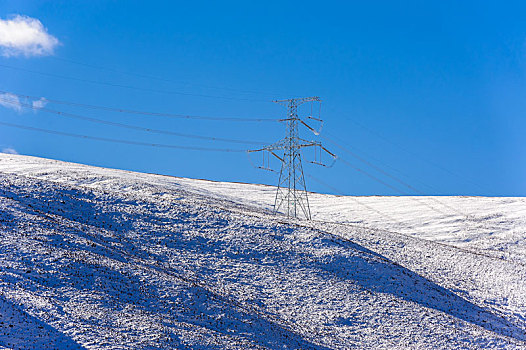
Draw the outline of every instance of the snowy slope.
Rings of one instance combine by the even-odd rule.
[[[30,157],[0,154],[0,347],[37,349],[74,348],[99,349],[144,348],[318,349],[377,348],[526,348],[526,264],[525,254],[526,204],[523,198],[423,197],[344,197],[312,194],[310,198],[314,221],[291,221],[270,214],[275,188],[268,186],[211,182],[99,168]]]

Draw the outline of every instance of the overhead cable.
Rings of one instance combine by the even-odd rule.
[[[463,180],[466,182],[476,186],[480,189],[492,193],[493,191],[477,183],[470,179],[464,177],[438,163],[434,162],[429,159],[409,150],[406,148],[382,135],[374,130],[371,129],[352,119],[349,119],[352,123],[358,126],[372,135],[383,140],[388,143],[395,146],[401,150],[415,157],[420,159],[420,160],[429,164],[453,176]]]
[[[154,147],[163,148],[177,149],[199,151],[222,152],[227,152],[231,153],[238,152],[245,152],[245,150],[235,149],[220,148],[198,147],[178,145],[151,143],[125,140],[101,137],[84,135],[40,128],[10,123],[0,122],[0,125],[16,128],[39,132],[57,135],[79,138],[84,139],[100,141],[133,145]]]
[[[38,100],[39,99],[44,98],[46,102],[57,104],[66,105],[74,107],[79,107],[89,109],[101,110],[120,113],[143,115],[159,117],[166,117],[180,119],[203,120],[237,122],[278,122],[281,120],[277,118],[254,118],[232,117],[222,117],[204,116],[180,114],[155,112],[142,111],[124,108],[118,108],[103,106],[79,103],[53,99],[40,96],[34,96],[14,93],[9,91],[4,91],[0,90],[0,93],[8,94],[12,94],[22,98]]]
[[[155,89],[121,84],[95,80],[86,79],[44,72],[23,68],[4,64],[0,64],[0,67],[36,74],[63,79],[83,82],[113,87],[142,91],[152,92],[166,94],[171,94],[187,96],[198,97],[211,98],[227,100],[233,100],[253,102],[270,102],[266,100],[258,100],[246,98],[241,98],[222,96],[203,94],[188,93],[184,92],[176,91]]]
[[[39,99],[44,98],[47,102],[89,109],[103,110],[112,112],[143,115],[161,117],[167,117],[179,119],[188,119],[203,120],[218,121],[241,122],[278,122],[281,120],[277,118],[254,118],[232,117],[222,117],[204,116],[180,114],[155,112],[144,111],[122,108],[118,108],[103,106],[79,103],[53,99],[47,97],[18,94],[8,91],[4,91],[0,90],[0,93],[11,94],[17,95],[19,97],[30,99]]]
[[[384,181],[364,170],[360,168],[349,162],[343,158],[339,158],[339,160],[349,167],[363,174],[377,182],[378,182],[391,189],[397,192],[407,196],[417,202],[422,204],[426,206],[432,210],[437,212],[443,215],[447,214],[423,201],[422,202],[417,198],[411,196],[411,194],[404,191]],[[465,215],[462,212],[461,215]]]
[[[77,61],[60,57],[54,56],[50,56],[52,59],[86,67],[103,71],[107,71],[119,74],[160,81],[171,83],[177,83],[192,86],[210,89],[222,90],[243,93],[250,94],[263,95],[274,96],[277,94],[272,93],[250,90],[240,89],[225,87],[214,86],[199,84],[192,83],[185,81],[180,81],[172,79],[164,78],[147,74],[138,73],[120,70],[99,65],[91,64]]]
[[[331,139],[326,136],[322,135],[320,136],[325,139],[347,153],[384,175],[388,177],[415,192],[421,195],[426,195],[426,194],[413,186],[393,175],[379,167],[362,157],[351,151],[346,147]],[[455,208],[437,199],[433,196],[429,196],[433,201],[461,215],[466,216],[466,214]],[[377,181],[377,178],[372,178]]]
[[[388,215],[366,204],[361,202],[356,198],[354,196],[346,195],[344,193],[337,189],[333,186],[328,184],[320,179],[317,178],[309,174],[307,174],[307,176],[316,182],[324,186],[338,194],[338,195],[343,196],[347,199],[349,199],[362,206],[369,210],[370,210],[391,221],[399,224],[402,225],[400,222]]]
[[[245,144],[266,144],[261,142],[224,138],[221,138],[191,134],[177,132],[143,127],[100,119],[67,112],[59,111],[45,107],[34,107],[33,105],[22,102],[18,102],[18,105],[24,108],[54,114],[65,117],[77,119],[102,124],[118,127],[141,131],[180,137],[205,140],[227,142]],[[12,103],[11,100],[0,97],[0,101],[7,103]]]

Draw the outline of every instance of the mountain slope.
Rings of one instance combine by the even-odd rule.
[[[508,244],[511,252],[499,257],[482,245],[462,246],[420,239],[419,234],[396,231],[397,225],[373,220],[374,211],[367,213],[359,224],[344,216],[343,207],[358,215],[357,207],[339,203],[339,217],[333,218],[335,211],[316,211],[317,206],[333,207],[345,197],[312,195],[316,222],[290,221],[268,214],[273,188],[267,186],[216,183],[112,170],[22,156],[0,155],[0,316],[0,345],[9,348],[79,348],[94,349],[143,348],[242,349],[253,348],[342,349],[351,348],[522,348],[526,346],[526,267],[516,254],[522,243]],[[430,221],[437,225],[453,217],[421,212],[415,203],[404,215],[388,208],[397,200],[407,206],[407,198],[372,198],[367,205],[383,206],[382,211],[425,227]],[[512,225],[517,232],[524,229],[521,223],[522,198],[501,205],[503,228]],[[488,210],[482,199],[471,197],[472,207]]]

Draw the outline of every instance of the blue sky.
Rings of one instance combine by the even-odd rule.
[[[50,102],[56,100],[145,111],[218,117],[281,118],[286,110],[269,101],[292,97],[321,96],[324,144],[343,159],[328,169],[305,163],[305,172],[331,185],[332,189],[307,177],[308,188],[314,191],[363,195],[384,195],[413,194],[526,196],[526,153],[523,141],[526,129],[526,6],[521,2],[458,1],[422,2],[417,1],[325,2],[271,2],[85,1],[81,2],[5,0],[0,3],[0,19],[4,22],[18,18],[38,20],[48,37],[42,46],[7,47],[5,41],[0,62],[0,91],[35,97],[19,100],[28,105],[45,97],[48,109],[116,122],[183,133],[272,143],[284,136],[285,126],[276,122],[234,122],[173,119],[81,108]],[[0,147],[24,154],[109,167],[195,178],[275,184],[278,175],[254,169],[244,153],[190,151],[111,143],[43,133],[0,125]],[[63,117],[37,109],[31,110],[0,105],[1,122],[65,132],[140,142],[247,150],[258,145],[207,141],[148,133]],[[335,139],[358,158],[328,142]],[[302,137],[316,139],[307,129],[302,129]]]

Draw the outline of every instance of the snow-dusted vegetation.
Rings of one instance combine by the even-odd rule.
[[[314,221],[293,221],[269,214],[275,189],[268,186],[211,182],[98,168],[24,156],[0,154],[0,347],[19,349],[120,349],[127,348],[162,349],[289,349],[526,348],[526,200],[520,198],[433,197],[346,197],[312,194],[310,198]]]

